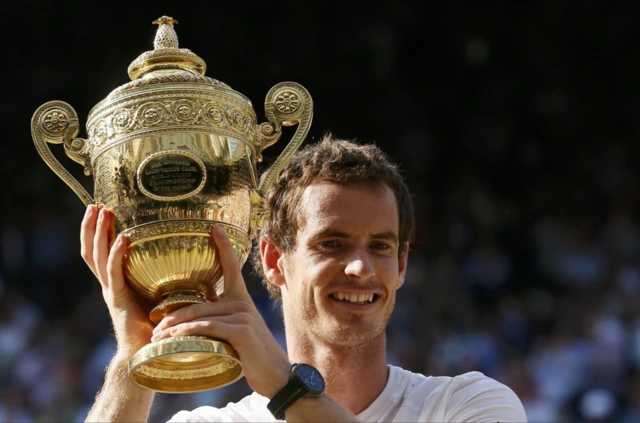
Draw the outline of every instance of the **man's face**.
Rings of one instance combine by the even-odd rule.
[[[286,318],[287,330],[302,331],[317,339],[336,345],[351,347],[361,345],[382,335],[393,310],[396,290],[403,284],[408,254],[398,257],[399,244],[398,237],[399,220],[395,193],[385,184],[372,184],[360,183],[341,186],[331,182],[321,181],[308,186],[301,197],[302,211],[301,226],[297,234],[297,243],[291,251],[283,255],[280,260],[285,282],[281,288],[283,309]]]

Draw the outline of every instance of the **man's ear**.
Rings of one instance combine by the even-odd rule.
[[[281,262],[282,254],[279,248],[275,244],[271,236],[267,235],[261,238],[260,243],[260,249],[264,273],[268,281],[275,286],[280,287],[285,284],[284,270],[282,268]]]
[[[399,275],[398,283],[396,289],[399,289],[404,283],[407,268],[409,251],[409,243],[405,242],[404,248],[402,254],[398,257]]]

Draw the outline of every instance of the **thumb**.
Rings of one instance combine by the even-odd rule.
[[[222,270],[224,281],[224,297],[231,297],[237,299],[242,299],[246,300],[251,298],[248,292],[241,270],[242,265],[239,261],[233,245],[224,231],[219,225],[215,225],[212,230],[211,234]]]

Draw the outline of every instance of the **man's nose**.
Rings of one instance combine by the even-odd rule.
[[[368,280],[374,276],[375,272],[371,258],[368,252],[364,247],[353,251],[349,258],[344,272],[349,276],[363,280]]]

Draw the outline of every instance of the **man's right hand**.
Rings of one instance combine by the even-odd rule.
[[[142,347],[150,342],[154,326],[148,318],[148,313],[140,306],[144,301],[133,291],[125,281],[122,265],[127,246],[126,236],[120,235],[115,239],[115,217],[114,212],[89,204],[81,226],[81,255],[101,284],[103,296],[111,316],[117,342],[118,353],[124,358],[129,358]]]

